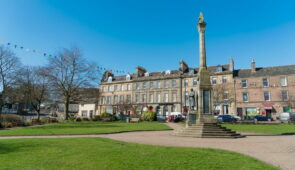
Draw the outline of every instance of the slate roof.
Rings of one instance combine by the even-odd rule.
[[[178,70],[169,70],[171,71],[170,75],[165,75],[165,71],[159,72],[149,72],[149,76],[147,77],[136,77],[136,75],[134,74],[130,74],[131,76],[131,80],[138,79],[149,79],[149,78],[165,76],[167,77],[171,76],[175,76],[180,75],[181,72]],[[229,64],[224,64],[226,65],[209,66],[208,67],[209,72],[214,73],[216,73],[217,67],[222,67],[222,71],[229,71]],[[126,75],[117,75],[119,76],[114,76],[112,82],[121,81],[125,81],[126,79]],[[194,74],[197,74],[199,68],[198,67],[196,68],[190,68],[190,70],[194,70]],[[191,73],[187,72],[189,73],[184,73],[184,75],[188,75]]]
[[[234,73],[234,77],[242,78],[255,77],[271,76],[284,75],[295,74],[295,65],[287,65],[285,66],[278,66],[272,67],[256,68],[256,72],[252,72],[251,69],[243,69],[235,70]]]

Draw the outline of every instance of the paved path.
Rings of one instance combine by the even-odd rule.
[[[38,136],[30,137],[26,136],[12,137],[0,137],[0,139],[17,138],[53,138],[76,137],[104,137],[117,140],[136,143],[154,145],[176,146],[189,147],[215,148],[228,150],[248,155],[256,158],[260,160],[278,167],[285,170],[295,170],[295,135],[285,136],[280,136],[276,135],[268,136],[270,135],[265,136],[252,134],[246,138],[234,139],[211,139],[201,138],[179,137],[170,135],[173,131],[143,131],[141,132],[131,132],[112,134],[90,135],[79,135],[51,136]],[[168,125],[175,129],[182,128],[177,124],[169,124]]]

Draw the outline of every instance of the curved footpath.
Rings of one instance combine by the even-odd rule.
[[[87,135],[74,135],[42,136],[10,136],[0,137],[0,139],[25,138],[53,138],[76,137],[102,137],[128,142],[153,145],[173,146],[188,147],[216,148],[221,149],[237,152],[254,157],[260,160],[285,170],[295,170],[295,135],[284,136],[278,135],[270,135],[248,134],[243,134],[248,136],[246,138],[230,139],[197,138],[181,137],[174,136],[170,135],[172,131],[140,131],[138,132],[133,132],[119,133],[109,134]],[[166,124],[174,129],[182,128],[177,124],[171,123]]]

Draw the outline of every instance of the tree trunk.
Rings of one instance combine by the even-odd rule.
[[[64,110],[65,114],[65,120],[68,120],[69,116],[69,97],[67,96],[66,95],[64,103],[65,107],[65,112]]]
[[[40,109],[41,108],[37,109],[37,121],[40,122]]]

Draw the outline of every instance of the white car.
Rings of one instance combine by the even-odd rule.
[[[238,121],[242,120],[241,119],[241,117],[234,115],[232,116]]]
[[[287,123],[295,121],[295,113],[283,112],[284,113],[280,113],[279,118],[282,123]]]

